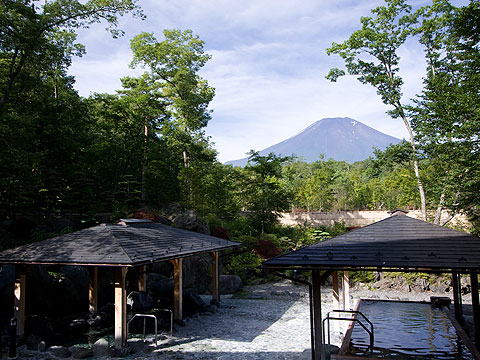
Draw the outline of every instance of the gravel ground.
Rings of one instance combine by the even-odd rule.
[[[308,287],[301,285],[295,285],[286,280],[279,282],[246,287],[242,293],[236,296],[223,296],[222,305],[214,315],[203,315],[187,320],[186,327],[178,327],[173,338],[164,338],[154,350],[147,354],[137,355],[136,359],[219,359],[223,360],[238,359],[310,359],[310,328]],[[409,301],[429,301],[431,296],[440,294],[391,291],[374,291],[358,289],[351,289],[351,307],[358,298]],[[322,310],[323,316],[332,309],[332,289],[325,286],[322,290]],[[345,327],[332,334],[332,344],[340,346]],[[468,303],[468,297],[464,298]]]
[[[129,346],[133,350],[128,359],[218,359],[222,360],[263,359],[310,359],[310,328],[308,287],[301,285],[295,285],[286,280],[278,282],[247,287],[237,296],[223,296],[220,307],[215,314],[203,314],[187,319],[184,327],[176,326],[173,336],[162,335],[157,347],[153,343],[153,336],[148,337],[146,343],[139,339],[129,339]],[[375,291],[351,289],[351,305],[357,298],[384,299],[407,301],[429,301],[430,296],[440,294],[424,293],[408,293],[393,291]],[[332,299],[331,288],[326,287],[322,288],[322,314],[324,315],[332,309]],[[38,354],[34,355],[24,351],[20,353],[20,358],[27,357],[41,359],[53,358]],[[332,335],[332,344],[340,345],[343,329]],[[468,303],[469,296],[465,296],[465,303]]]

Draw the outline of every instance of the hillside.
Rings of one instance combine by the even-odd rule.
[[[350,163],[363,160],[373,155],[373,146],[383,150],[389,145],[400,143],[400,139],[387,135],[351,118],[325,118],[314,123],[296,135],[260,151],[260,155],[266,155],[272,152],[278,155],[295,155],[307,162],[313,162],[319,159],[319,154],[324,154],[326,159],[330,158],[340,161],[346,161]],[[237,160],[229,161],[225,164],[231,164],[235,166],[245,166],[247,162],[248,158],[245,158]]]

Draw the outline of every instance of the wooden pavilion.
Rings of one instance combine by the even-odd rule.
[[[471,281],[473,317],[475,326],[475,342],[478,349],[480,342],[480,312],[478,282],[478,275],[480,271],[480,238],[466,233],[457,231],[405,216],[397,216],[402,213],[397,211],[391,217],[341,235],[263,262],[263,268],[274,270],[296,269],[312,271],[313,312],[313,333],[312,354],[314,359],[322,359],[323,348],[321,304],[321,284],[328,276],[337,271],[374,271],[409,272],[418,271],[430,273],[452,273],[455,312],[456,317],[461,317],[460,274],[469,274]]]
[[[146,221],[128,223],[123,222],[115,225],[100,225],[57,237],[7,250],[0,253],[0,264],[15,264],[15,293],[14,315],[17,320],[17,335],[24,336],[26,276],[29,265],[50,265],[54,264],[67,265],[78,265],[87,267],[90,272],[89,295],[89,304],[91,312],[96,312],[98,305],[98,272],[100,267],[114,267],[115,315],[115,346],[119,348],[125,346],[127,337],[126,298],[126,274],[128,269],[137,269],[139,276],[138,287],[140,291],[146,291],[146,268],[148,264],[165,261],[172,262],[174,270],[174,319],[179,320],[183,319],[182,302],[182,261],[186,257],[210,252],[212,259],[212,301],[220,302],[219,283],[219,251],[238,246],[237,243],[207,235]]]

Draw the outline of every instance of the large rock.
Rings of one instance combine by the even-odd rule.
[[[25,327],[26,333],[32,334],[40,336],[45,339],[53,338],[54,334],[54,330],[52,324],[48,318],[41,316],[35,315],[31,315],[26,317]]]
[[[174,286],[174,282],[172,278],[169,278],[164,275],[156,273],[149,273],[147,277],[147,289],[155,298],[168,297],[173,293]]]
[[[241,278],[236,275],[221,275],[219,281],[220,294],[232,294],[242,289],[243,285]]]
[[[395,290],[400,291],[407,292],[411,291],[411,289],[407,282],[406,278],[402,276],[397,276],[399,277],[391,278],[384,278],[379,281],[375,282],[372,286],[374,289],[381,290]]]
[[[209,255],[198,255],[185,258],[183,262],[183,284],[185,288],[191,288],[195,289],[199,293],[205,293],[210,289],[211,285],[211,259]]]
[[[178,203],[170,203],[162,208],[162,210],[165,215],[169,220],[173,221],[175,218],[176,217],[182,213],[182,209],[180,204]]]
[[[127,298],[127,303],[131,308],[133,312],[140,312],[149,310],[154,307],[154,302],[150,295],[146,292],[142,291],[141,292],[135,291],[129,294]]]
[[[210,289],[211,282],[211,278],[210,274],[211,270],[211,259],[209,255],[197,255],[185,258],[182,266],[183,270],[183,284],[184,288],[194,288],[199,294],[204,293]],[[173,266],[168,262],[160,262],[152,265],[152,272],[149,273],[147,277],[147,290],[154,298],[159,297],[164,297],[173,291],[173,278],[171,277],[173,272]]]
[[[178,228],[192,231],[209,235],[210,233],[209,227],[206,221],[198,217],[193,210],[189,210],[185,212],[176,216],[173,221],[174,226]]]
[[[70,351],[73,359],[83,359],[88,358],[93,356],[93,352],[92,349],[89,348],[76,345],[69,348]]]
[[[94,357],[105,357],[110,356],[110,348],[109,344],[107,340],[103,338],[101,338],[94,343],[92,347]]]
[[[42,340],[38,335],[32,334],[33,335],[29,335],[26,340],[26,344],[27,350],[39,351],[39,345],[42,341]]]
[[[190,316],[203,310],[207,305],[194,289],[185,289],[183,292],[183,306],[185,316]]]
[[[71,352],[70,351],[67,347],[61,346],[52,346],[48,348],[47,351],[56,357],[61,358],[68,358],[71,356]]]
[[[49,267],[39,266],[32,266],[27,273],[27,313],[34,314],[45,315],[56,318],[85,311],[88,307],[88,290],[88,283],[89,279],[88,270],[74,266]]]

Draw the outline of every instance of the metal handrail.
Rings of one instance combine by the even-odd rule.
[[[155,323],[155,344],[157,347],[158,343],[157,337],[158,331],[157,317],[155,315],[151,314],[134,314],[132,318],[127,322],[127,338],[128,336],[130,323],[137,317],[140,317],[144,319],[143,326],[143,340],[145,340],[146,326],[146,318],[153,318]]]
[[[146,319],[149,318],[153,318],[155,322],[155,344],[157,347],[158,343],[158,323],[157,318],[155,315],[151,314],[144,314],[136,313],[138,314],[134,314],[132,318],[127,322],[127,335],[128,337],[130,323],[137,317],[142,318],[144,319],[143,326],[143,338],[145,341],[146,327]],[[170,314],[170,336],[173,336],[173,311],[169,309],[154,309],[155,311],[162,312],[169,312]]]
[[[322,320],[323,336],[323,341],[325,344],[325,321],[327,321],[328,331],[327,330],[328,338],[328,344],[330,344],[330,320],[335,320],[350,321],[355,322],[360,324],[365,331],[369,334],[370,340],[370,345],[369,347],[370,351],[373,351],[374,341],[374,327],[372,323],[364,314],[359,311],[351,310],[333,310],[328,312],[326,318]],[[369,330],[357,317],[351,318],[331,317],[330,314],[335,312],[338,313],[346,313],[359,315],[371,326]]]

